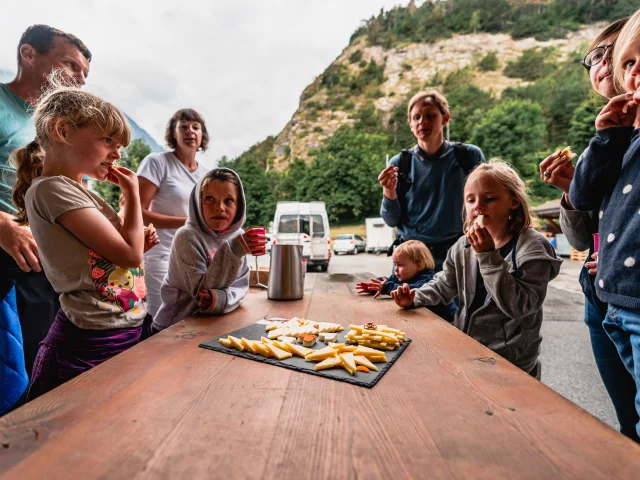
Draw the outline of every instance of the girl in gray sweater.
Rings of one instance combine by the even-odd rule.
[[[561,262],[547,239],[532,228],[525,184],[511,167],[499,161],[477,166],[467,178],[464,191],[465,235],[449,250],[443,269],[428,283],[412,291],[406,283],[391,294],[398,305],[406,308],[450,303],[455,296],[459,297],[460,306],[454,320],[455,326],[526,372],[539,377],[538,359],[542,338],[540,331],[543,315],[542,307],[549,282],[558,275]]]
[[[241,227],[245,221],[246,202],[242,185],[239,176],[231,170],[224,168],[210,170],[192,190],[186,224],[177,231],[172,244],[168,271],[161,288],[162,305],[154,318],[152,328],[158,331],[168,327],[197,312],[218,315],[229,313],[239,306],[249,289],[249,271],[246,254],[264,254],[266,236],[243,231]]]

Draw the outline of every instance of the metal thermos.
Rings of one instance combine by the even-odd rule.
[[[268,298],[272,300],[296,300],[303,298],[304,286],[304,279],[302,267],[302,245],[297,245],[277,244],[272,246],[268,286]]]

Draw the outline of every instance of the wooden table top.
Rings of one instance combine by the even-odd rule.
[[[275,478],[279,479],[308,478],[433,478],[610,479],[639,478],[640,447],[423,308],[404,312],[391,301],[357,296],[352,275],[308,275],[305,296],[301,301],[277,302],[267,300],[266,292],[252,289],[239,310],[222,317],[189,318],[0,419],[0,470],[3,479],[136,478]],[[372,390],[197,347],[201,341],[251,324],[265,316],[303,317],[347,324],[371,321],[401,328],[414,341]]]

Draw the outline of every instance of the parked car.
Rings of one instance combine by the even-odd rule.
[[[354,234],[339,234],[334,241],[333,249],[336,254],[343,253],[347,253],[356,254],[360,252],[364,252],[366,248],[366,241],[360,235]]]

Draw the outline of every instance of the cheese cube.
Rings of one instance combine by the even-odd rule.
[[[324,342],[335,342],[337,339],[337,333],[324,333]]]

